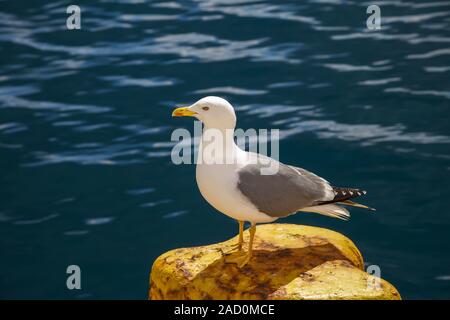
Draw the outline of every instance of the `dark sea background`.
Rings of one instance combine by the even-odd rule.
[[[194,165],[174,165],[171,161],[171,132],[178,127],[193,131],[193,119],[171,118],[173,107],[189,104],[208,94],[226,98],[237,108],[238,128],[281,129],[280,160],[313,171],[339,186],[357,187],[369,190],[362,202],[377,208],[376,214],[352,208],[352,219],[347,222],[304,212],[279,221],[331,228],[351,238],[361,251],[367,263],[381,267],[381,276],[397,287],[404,299],[450,298],[450,214],[448,202],[450,191],[450,1],[337,1],[329,0],[281,1],[240,0],[204,1],[0,1],[0,298],[78,299],[147,298],[149,272],[155,257],[173,248],[217,243],[236,235],[238,224],[208,206],[197,190]],[[71,3],[81,6],[81,30],[66,30],[66,9]],[[66,266],[74,264],[81,267],[82,290],[66,289]],[[381,30],[371,31],[366,28],[367,6],[376,3],[381,7]]]

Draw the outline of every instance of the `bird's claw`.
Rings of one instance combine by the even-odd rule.
[[[244,267],[250,260],[251,256],[248,254],[240,253],[242,254],[238,254],[231,256],[231,255],[227,257],[226,256],[225,263],[233,263],[237,265],[240,268]]]
[[[242,250],[242,244],[240,243],[236,243],[238,244],[231,245],[226,248],[226,250],[224,250],[221,248],[216,249],[219,250],[222,254],[223,255],[227,256],[232,254],[236,252],[241,252]]]
[[[229,255],[237,251],[238,252],[242,252],[242,244],[240,243],[236,243],[238,244],[231,245],[231,249],[229,251],[225,253],[225,255]]]

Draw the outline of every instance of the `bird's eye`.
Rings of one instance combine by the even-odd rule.
[[[201,108],[205,111],[208,111],[209,109],[209,107],[205,107],[207,106]]]

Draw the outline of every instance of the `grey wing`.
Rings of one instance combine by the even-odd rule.
[[[333,199],[334,193],[332,188],[327,181],[312,173],[304,169],[290,166],[279,163],[279,169],[274,175],[262,175],[261,170],[264,166],[258,163],[255,164],[249,164],[239,170],[238,175],[239,175],[238,188],[242,193],[246,197],[262,212],[272,217],[283,217],[296,212],[303,208],[315,205],[323,201],[327,201]]]

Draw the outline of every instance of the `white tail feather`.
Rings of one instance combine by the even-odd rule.
[[[327,205],[312,206],[303,208],[298,211],[311,212],[317,213],[331,217],[338,218],[343,220],[347,220],[350,218],[350,214],[348,210],[342,207],[332,204],[325,204]]]

